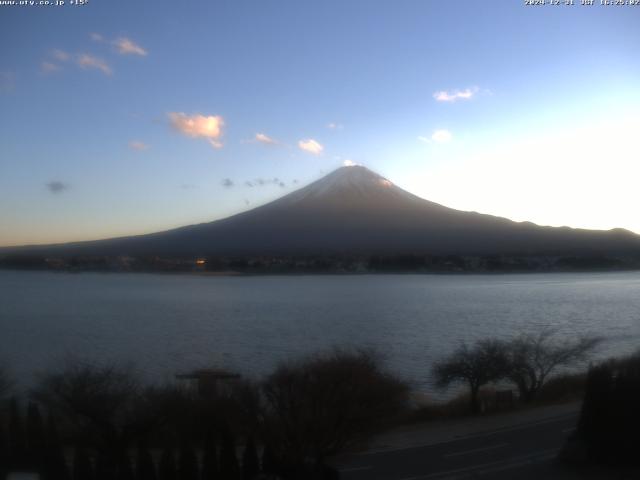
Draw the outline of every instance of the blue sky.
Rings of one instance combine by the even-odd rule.
[[[594,228],[624,227],[640,233],[638,181],[640,146],[640,6],[526,6],[520,1],[329,1],[239,1],[145,2],[91,0],[81,6],[0,6],[0,245],[70,241],[149,232],[219,218],[265,203],[349,162],[366,165],[413,193],[445,205],[544,224]]]

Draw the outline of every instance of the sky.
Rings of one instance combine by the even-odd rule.
[[[619,227],[640,233],[640,188],[640,6],[568,5],[525,6],[524,1],[326,0],[315,2],[296,0],[194,0],[190,2],[89,0],[82,5],[0,5],[0,246],[74,241],[144,233],[222,218],[276,199],[343,165],[363,164],[412,193],[447,206],[546,225],[604,229]]]

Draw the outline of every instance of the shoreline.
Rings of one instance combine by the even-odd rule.
[[[413,275],[436,276],[496,276],[519,275],[554,274],[590,274],[627,273],[640,272],[640,267],[601,269],[571,269],[505,270],[496,271],[488,270],[424,270],[408,271],[404,270],[372,271],[294,271],[242,271],[238,270],[208,271],[135,270],[103,269],[64,269],[42,268],[21,268],[0,266],[0,272],[46,272],[64,274],[98,273],[105,274],[147,274],[216,277],[256,277],[279,276],[358,276]]]

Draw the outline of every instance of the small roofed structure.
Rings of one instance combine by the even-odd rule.
[[[176,375],[176,379],[188,381],[201,397],[209,398],[213,398],[224,392],[225,388],[221,388],[222,384],[228,388],[230,382],[240,379],[242,375],[222,369],[210,368],[199,369],[189,372]]]

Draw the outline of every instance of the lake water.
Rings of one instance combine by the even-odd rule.
[[[169,378],[176,372],[209,365],[222,366],[255,377],[270,371],[278,361],[337,346],[372,346],[384,354],[390,367],[411,381],[418,390],[431,393],[429,369],[433,361],[450,352],[460,342],[491,336],[506,338],[525,332],[536,332],[545,327],[557,329],[559,335],[597,334],[608,337],[597,356],[627,354],[640,347],[640,272],[573,274],[283,276],[221,277],[188,275],[68,273],[0,271],[0,358],[24,384],[37,372],[60,363],[69,355],[96,361],[112,360],[133,361],[151,378]]]

